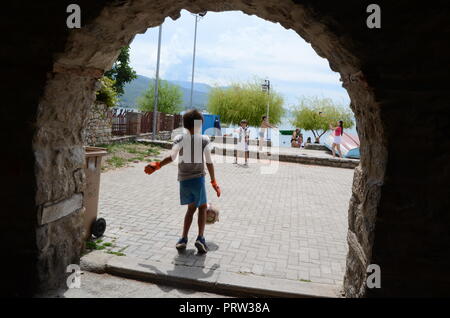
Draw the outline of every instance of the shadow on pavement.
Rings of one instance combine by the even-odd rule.
[[[186,271],[189,271],[189,278],[196,279],[204,279],[210,277],[215,273],[213,272],[221,266],[216,263],[209,268],[205,268],[205,261],[208,254],[204,254],[196,253],[196,249],[186,249],[174,257],[174,266],[173,270],[169,270],[165,273],[161,271],[155,266],[147,264],[137,264],[140,266],[151,270],[155,273],[163,277],[165,276],[176,277],[186,277]],[[192,294],[197,291],[192,290],[180,289],[176,287],[166,286],[157,284],[162,291],[167,292],[175,290],[185,294]],[[208,248],[209,252],[218,250],[219,246],[213,242],[208,242]],[[194,258],[195,262],[191,262]],[[189,265],[187,264],[190,259]]]

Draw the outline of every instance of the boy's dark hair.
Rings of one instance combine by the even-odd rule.
[[[263,117],[262,115],[262,120],[266,119],[267,117],[265,114]]]
[[[196,109],[192,109],[194,110],[188,110],[183,116],[183,127],[189,130],[193,129],[194,127],[195,120],[201,120],[203,124],[203,115]]]

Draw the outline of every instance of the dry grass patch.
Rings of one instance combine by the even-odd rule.
[[[107,145],[101,145],[100,147],[106,148],[108,153],[103,159],[102,164],[102,172],[114,169],[125,167],[132,163],[136,163],[144,161],[147,162],[155,161],[160,159],[159,154],[164,150],[160,147],[156,146],[147,145],[135,142],[131,142],[127,143],[115,143]]]

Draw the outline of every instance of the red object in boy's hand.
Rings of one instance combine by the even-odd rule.
[[[157,170],[158,170],[162,167],[161,166],[160,162],[152,162],[146,166],[144,170],[146,174],[151,174]]]
[[[215,180],[211,181],[212,186],[216,192],[217,196],[220,197],[221,193],[221,192],[220,188]]]

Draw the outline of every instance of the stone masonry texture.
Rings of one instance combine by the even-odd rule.
[[[107,106],[100,104],[94,103],[89,110],[88,117],[84,126],[84,133],[83,131],[84,143],[86,145],[93,146],[102,144],[106,144],[110,142],[112,138],[112,115],[108,110]]]

